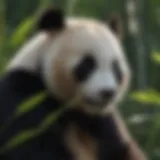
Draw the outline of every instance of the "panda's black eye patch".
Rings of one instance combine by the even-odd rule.
[[[85,56],[84,56],[82,60],[80,62],[74,69],[73,74],[76,80],[77,81],[81,83],[82,82],[86,80],[87,80],[87,79],[96,68],[97,64],[96,66],[96,62],[93,56],[91,55],[87,55]]]
[[[115,62],[114,60],[112,64],[113,70],[114,72],[118,83],[121,83],[123,80],[123,75],[118,62],[116,59]]]

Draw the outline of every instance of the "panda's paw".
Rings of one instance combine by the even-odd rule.
[[[149,160],[147,158],[141,149],[133,142],[132,141],[129,145],[129,149],[128,158],[129,156],[128,160]]]

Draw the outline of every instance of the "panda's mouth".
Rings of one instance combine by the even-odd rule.
[[[111,100],[105,100],[101,101],[90,98],[85,98],[86,105],[87,104],[91,106],[97,106],[102,107],[107,106],[110,101]]]

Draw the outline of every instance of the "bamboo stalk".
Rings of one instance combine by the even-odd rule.
[[[5,11],[4,0],[0,0],[0,53],[2,53],[4,43],[5,37]]]
[[[67,16],[71,16],[73,13],[76,6],[78,2],[78,0],[68,0],[67,3],[66,12]]]

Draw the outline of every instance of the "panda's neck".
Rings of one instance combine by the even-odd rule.
[[[36,35],[18,51],[9,64],[8,68],[6,69],[11,70],[16,69],[18,68],[26,70],[32,72],[36,72],[40,69],[39,68],[42,58],[43,52],[47,46],[48,45],[48,41],[49,39],[47,34],[45,33],[40,33]]]

